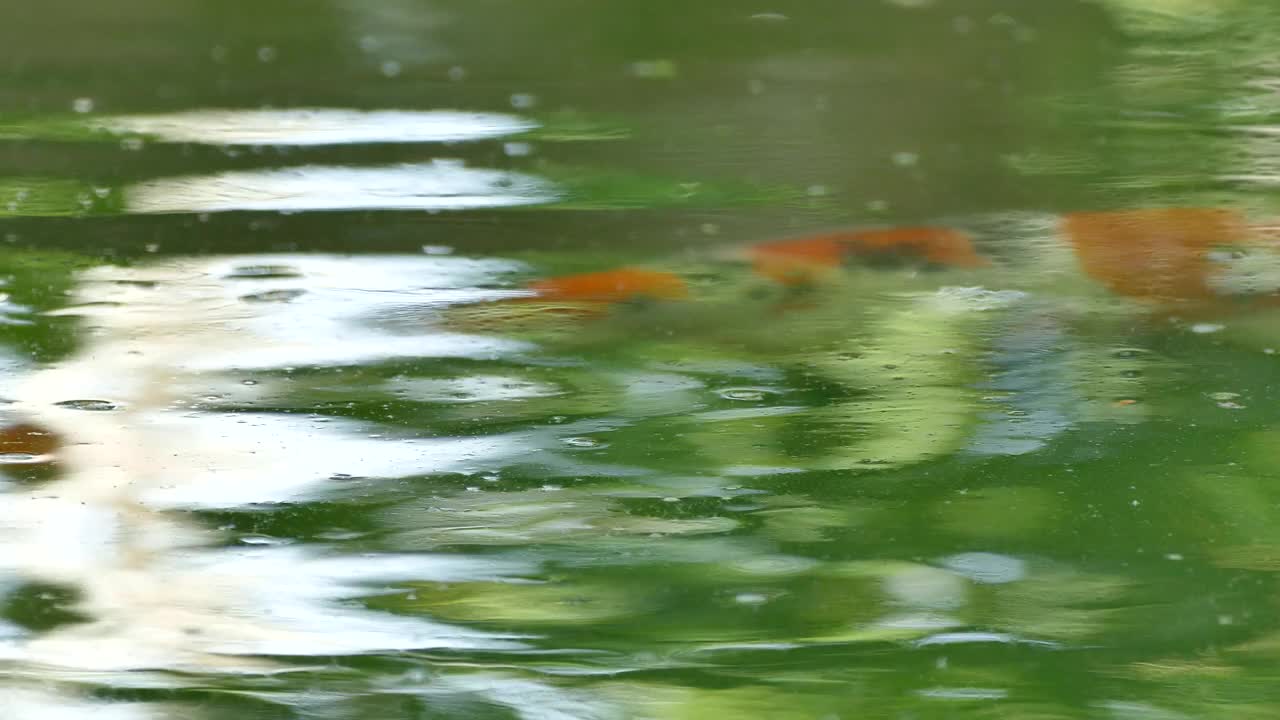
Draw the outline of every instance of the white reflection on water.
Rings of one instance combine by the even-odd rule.
[[[149,704],[109,702],[70,697],[47,690],[5,688],[0,694],[0,717],[22,720],[27,718],[43,720],[83,720],[88,717],[97,720],[158,720],[165,717],[178,717],[176,709]]]
[[[457,142],[484,140],[518,134],[538,128],[537,122],[516,115],[445,110],[419,111],[393,110],[366,111],[325,108],[302,108],[274,110],[244,110],[210,109],[161,114],[108,116],[95,119],[91,124],[95,129],[117,134],[141,134],[153,141],[218,145],[252,145],[305,146],[384,143]]]
[[[433,648],[521,648],[520,638],[364,609],[352,599],[399,582],[501,581],[535,572],[535,563],[428,554],[350,554],[320,545],[225,547],[226,533],[172,509],[243,508],[252,503],[294,503],[344,489],[336,474],[394,478],[476,467],[528,450],[529,437],[389,438],[373,423],[283,414],[210,412],[196,409],[189,391],[234,381],[244,403],[273,386],[244,380],[245,368],[280,373],[307,366],[342,366],[388,359],[498,355],[519,346],[432,330],[429,308],[495,295],[476,286],[491,285],[518,265],[456,258],[266,255],[168,260],[133,268],[96,268],[83,274],[67,311],[87,324],[80,352],[65,361],[43,368],[22,368],[4,384],[12,417],[47,429],[68,440],[58,453],[59,474],[37,485],[4,485],[0,513],[0,589],[45,582],[75,588],[75,610],[89,620],[32,633],[13,625],[0,634],[0,666],[11,680],[0,694],[15,710],[3,717],[190,717],[176,711],[119,705],[107,716],[69,694],[27,692],[23,676],[74,685],[83,672],[108,673],[97,681],[129,684],[140,669],[227,673],[264,672],[280,668],[269,656],[325,656]],[[417,323],[377,324],[375,319],[398,305],[424,308]],[[70,400],[107,399],[119,409],[88,411]],[[276,302],[245,298],[286,289]]]
[[[469,168],[456,161],[437,160],[430,163],[396,165],[380,167],[308,166],[263,170],[230,171],[213,175],[164,178],[142,182],[125,188],[125,212],[151,214],[239,211],[268,211],[291,212],[331,210],[459,210],[547,204],[561,199],[561,192],[553,183],[533,175],[493,169]]]

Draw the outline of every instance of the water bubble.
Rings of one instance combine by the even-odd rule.
[[[632,62],[629,69],[631,75],[638,78],[651,79],[669,79],[675,77],[678,73],[678,66],[674,61],[667,59],[658,59],[654,60]]]
[[[241,381],[241,384],[247,386],[254,386],[259,384],[257,380],[251,379],[246,379]]]
[[[1209,334],[1218,332],[1224,329],[1225,325],[1210,323],[1197,323],[1190,327],[1191,332],[1198,334]]]
[[[526,157],[532,154],[534,150],[533,146],[529,143],[525,142],[507,142],[503,144],[504,154],[509,157]]]
[[[537,105],[537,97],[529,93],[515,93],[510,96],[509,101],[513,108],[520,109],[531,109]]]
[[[819,564],[817,560],[795,556],[776,555],[747,558],[730,563],[730,567],[738,571],[754,575],[776,576],[797,574],[808,571]]]
[[[449,255],[453,254],[454,250],[452,247],[443,245],[424,245],[420,248],[424,254],[438,256]]]
[[[272,279],[297,278],[303,276],[297,270],[289,266],[277,265],[248,265],[237,267],[224,277],[228,279]]]
[[[571,437],[562,439],[562,443],[576,448],[591,449],[604,447],[605,443],[590,437]]]
[[[744,605],[761,605],[768,602],[768,596],[762,593],[748,592],[743,592],[734,596],[734,602]]]
[[[0,452],[0,464],[32,464],[42,461],[42,456],[16,452]]]
[[[392,60],[387,60],[381,64],[380,69],[381,74],[389,78],[397,77],[401,73],[402,67],[399,62]]]
[[[95,104],[93,99],[86,97],[75,98],[72,104],[72,108],[74,112],[81,114],[89,113],[93,111]]]
[[[141,138],[133,137],[121,139],[120,145],[122,149],[129,151],[141,151],[145,145],[144,141]]]
[[[120,408],[117,404],[107,400],[93,399],[78,399],[57,402],[53,404],[59,407],[81,410],[92,411],[111,411]]]
[[[290,538],[279,538],[267,535],[257,534],[253,535],[246,535],[239,538],[239,542],[246,545],[273,546],[287,545],[293,542]]]
[[[950,556],[942,559],[939,564],[951,571],[982,584],[1004,584],[1023,579],[1026,575],[1026,563],[1019,558],[1000,554],[981,552],[970,552]]]
[[[460,66],[453,66],[447,71],[447,75],[450,80],[455,82],[459,82],[465,79],[466,75],[466,70]]]
[[[893,154],[892,159],[895,165],[902,167],[911,167],[916,165],[920,159],[917,153],[902,151]]]
[[[240,297],[242,301],[258,303],[274,303],[289,302],[307,293],[302,289],[282,289],[245,295]]]
[[[270,46],[263,46],[258,49],[256,54],[259,61],[263,63],[269,63],[274,61],[277,56],[277,52],[275,48]]]
[[[766,388],[744,387],[730,388],[718,390],[717,394],[724,399],[745,402],[756,402],[764,400],[767,397],[776,393],[776,391]]]

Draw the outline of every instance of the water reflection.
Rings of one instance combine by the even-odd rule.
[[[542,117],[297,110],[77,116],[75,123],[6,136],[16,178],[0,183],[6,221],[0,367],[0,712],[20,717],[519,717],[533,720],[736,717],[1271,717],[1276,706],[1274,600],[1280,545],[1275,529],[1276,207],[1261,191],[1271,180],[1266,62],[1268,10],[1244,15],[1245,3],[1142,0],[1042,4],[897,2],[753,14],[717,1],[689,8],[485,5],[340,11],[362,19],[356,44],[387,87],[325,76],[325,95],[299,81],[288,43],[265,37],[199,56],[240,81],[228,56],[290,91],[269,99],[404,108],[424,86],[460,108],[534,103],[622,107],[671,131],[611,146],[537,147],[533,158],[484,140],[559,131]],[[495,48],[490,14],[575,20],[547,37],[603,39],[590,53],[531,33],[536,56],[577,70],[535,83],[474,58],[462,68],[466,18],[482,18],[484,56],[520,57],[519,38]],[[241,256],[165,256],[167,242],[193,233],[215,250],[248,234],[255,247]],[[260,252],[265,247],[306,246],[304,232],[349,236],[357,256]],[[464,164],[419,161],[439,149],[404,144],[471,140]],[[975,169],[1011,148],[1019,176],[1004,186]],[[230,86],[172,107],[262,103]],[[83,139],[95,126],[128,142],[41,145],[28,139]],[[281,154],[166,146],[162,143],[287,146]],[[308,38],[325,36],[320,7],[292,20]],[[130,257],[115,240],[150,235],[146,254]],[[410,255],[366,254],[381,236]],[[748,168],[748,185],[710,181]],[[411,49],[421,28],[439,44]],[[510,219],[510,208],[556,208]],[[461,210],[326,214],[338,210]]]
[[[39,631],[10,628],[0,652],[21,678],[25,666],[45,667],[45,683],[88,670],[99,673],[151,669],[186,672],[263,673],[276,665],[263,657],[331,656],[401,649],[520,647],[510,634],[483,632],[362,609],[344,601],[390,583],[499,581],[526,575],[535,568],[530,563],[427,555],[351,554],[326,544],[236,548],[237,523],[216,528],[172,509],[266,511],[359,486],[346,478],[390,479],[474,468],[525,449],[513,436],[391,439],[371,422],[246,412],[272,392],[273,384],[245,379],[244,371],[271,372],[303,393],[308,380],[289,376],[295,369],[406,357],[488,356],[502,345],[419,329],[412,334],[369,325],[380,308],[412,302],[441,305],[494,293],[470,288],[515,268],[509,263],[421,257],[352,259],[309,256],[262,256],[175,261],[134,268],[97,268],[82,277],[71,307],[88,325],[85,345],[73,358],[9,378],[7,414],[38,430],[40,453],[34,452],[32,435],[12,438],[11,445],[54,459],[55,477],[10,483],[5,494],[1,566],[11,592],[28,584],[74,589],[69,619]],[[246,285],[260,290],[282,284],[301,293],[290,303],[244,302]],[[19,694],[11,702],[54,709],[63,701]],[[220,412],[202,408],[229,402],[242,412]],[[226,384],[239,389],[233,400],[217,394]],[[245,268],[276,268],[270,275],[248,273]],[[110,398],[91,406],[72,398]],[[141,717],[168,717],[152,706]]]
[[[126,189],[126,210],[149,214],[219,212],[239,210],[293,212],[325,210],[393,209],[406,210],[453,210],[547,204],[558,200],[561,194],[556,186],[536,176],[500,170],[469,168],[455,162],[438,161],[426,164],[373,168],[306,166],[277,170],[230,172],[214,176],[177,178],[144,182]]]
[[[154,142],[238,145],[310,146],[367,143],[450,143],[483,140],[525,133],[538,127],[536,121],[512,115],[441,110],[427,111],[387,110],[371,111],[313,108],[278,110],[206,110],[156,115],[124,115],[99,118],[86,122],[89,129],[119,135],[137,135]]]

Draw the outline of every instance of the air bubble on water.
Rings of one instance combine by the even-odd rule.
[[[258,48],[256,55],[259,61],[263,63],[269,63],[274,61],[277,56],[277,52],[275,48],[270,46],[263,46]]]
[[[658,59],[654,60],[638,61],[630,64],[629,71],[632,76],[645,79],[669,79],[675,77],[678,73],[678,66],[674,61],[667,59]]]
[[[220,64],[226,61],[228,53],[227,47],[220,45],[215,45],[210,51],[210,56],[213,61]]]
[[[524,110],[534,108],[537,104],[537,97],[530,93],[515,93],[510,96],[509,101],[513,108]]]
[[[402,68],[401,64],[394,60],[387,60],[382,63],[380,67],[380,71],[382,75],[388,78],[393,78],[400,75]]]
[[[983,584],[1006,584],[1021,580],[1027,576],[1026,562],[1020,558],[995,553],[981,552],[968,552],[945,557],[939,563],[943,567],[971,580]]]
[[[1168,553],[1164,556],[1166,560],[1175,561],[1180,561],[1184,559],[1183,555],[1179,553]]]
[[[562,487],[557,485],[551,484],[543,484],[540,489],[545,492],[554,492],[558,491],[562,489]]]
[[[144,246],[144,250],[148,253],[157,253],[160,249],[160,245],[156,243],[149,243]]]
[[[807,195],[811,197],[823,197],[829,194],[827,186],[820,184],[815,184],[809,186],[806,190]]]
[[[731,568],[738,571],[754,575],[776,576],[798,574],[809,570],[820,563],[818,561],[807,558],[795,556],[773,555],[747,558],[730,563]]]
[[[571,437],[562,439],[563,443],[572,447],[589,449],[602,447],[605,445],[601,441],[588,437]]]
[[[511,157],[526,157],[532,154],[534,151],[533,145],[526,142],[512,141],[514,142],[507,142],[503,144],[503,151],[506,156]]]
[[[25,453],[11,452],[9,453],[0,453],[0,464],[31,464],[40,460],[41,456]]]
[[[144,141],[141,138],[133,137],[121,139],[120,146],[121,148],[128,151],[141,151],[145,145]]]
[[[1210,334],[1218,332],[1224,329],[1225,325],[1210,323],[1197,323],[1190,327],[1191,332],[1198,334]]]
[[[74,112],[81,114],[89,113],[93,111],[95,104],[93,99],[86,97],[75,98],[72,104],[72,108]]]
[[[300,289],[281,289],[257,293],[247,294],[240,297],[241,301],[256,303],[282,303],[289,302],[301,296],[306,294],[306,290]]]
[[[765,86],[762,80],[753,78],[749,80],[747,88],[749,93],[753,95],[761,95],[765,90]]]
[[[447,75],[450,80],[455,82],[459,82],[465,79],[466,75],[466,70],[460,66],[453,66],[447,71]]]
[[[892,159],[893,163],[900,167],[912,167],[918,164],[919,160],[919,155],[915,152],[901,151],[893,154]]]
[[[718,390],[717,394],[724,399],[747,402],[757,402],[763,400],[768,396],[775,392],[765,388],[740,387],[742,388],[729,388]]]
[[[382,46],[382,42],[377,37],[370,35],[366,35],[359,38],[358,43],[361,50],[367,53],[371,53],[376,51]]]
[[[280,538],[272,536],[260,534],[246,535],[239,538],[240,544],[264,546],[279,546],[292,544],[293,540],[286,538]]]
[[[779,12],[760,12],[749,16],[750,20],[769,22],[780,22],[789,20],[788,16]]]
[[[110,411],[118,409],[119,405],[111,401],[98,399],[76,399],[57,402],[54,405],[65,408],[89,411]]]
[[[734,595],[734,602],[743,605],[762,605],[768,601],[768,596],[762,593],[749,592],[745,592]]]
[[[253,386],[259,384],[257,380],[251,379],[246,379],[241,381],[241,384],[247,386]]]

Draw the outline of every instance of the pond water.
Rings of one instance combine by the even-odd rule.
[[[825,0],[759,2],[416,0],[230,3],[207,0],[49,0],[0,25],[0,368],[0,717],[142,720],[885,718],[1270,718],[1280,716],[1280,234],[1280,7],[1263,0]]]

